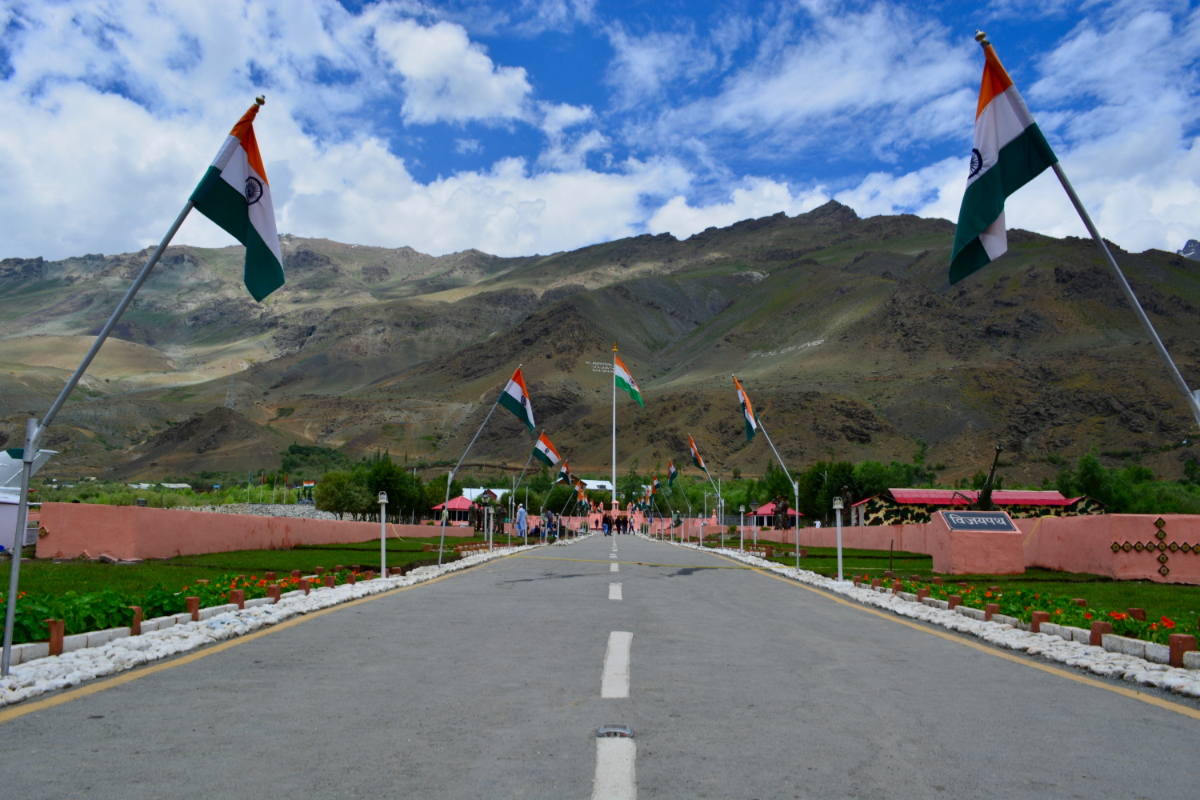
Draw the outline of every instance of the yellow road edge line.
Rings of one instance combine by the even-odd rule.
[[[835,602],[878,617],[976,650],[980,652],[1083,684],[1108,691],[1195,719],[1200,720],[1200,710],[1121,686],[1116,686],[1057,667],[1036,662],[1029,656],[1022,657],[1001,650],[994,646],[972,641],[957,633],[939,630],[901,618],[897,615],[874,609],[762,568],[750,568],[760,574],[812,592]],[[729,560],[726,556],[718,555],[717,557]]]
[[[183,656],[147,666],[133,668],[119,675],[72,689],[65,690],[51,697],[6,708],[0,712],[0,724],[16,719],[27,714],[53,707],[100,692],[170,669],[185,665],[267,635],[281,631],[326,614],[414,589],[421,588],[464,573],[464,569],[413,585],[394,589],[310,612],[264,629],[209,646],[205,646],[198,650]],[[499,560],[514,556],[501,556]]]
[[[634,562],[613,560],[589,559],[578,559],[557,557],[515,555],[511,558],[524,558],[588,563],[616,563],[620,564],[693,569],[735,569],[753,571],[758,571],[758,568],[746,565],[724,566],[712,566],[665,564],[642,562]]]

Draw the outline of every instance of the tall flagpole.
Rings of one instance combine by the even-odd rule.
[[[1066,175],[1060,162],[1056,160],[1052,167],[1061,184],[1089,233],[1099,248],[1105,260],[1113,273],[1125,299],[1133,310],[1153,346],[1165,364],[1173,382],[1182,393],[1198,425],[1200,425],[1200,396],[1189,387],[1168,352],[1102,237]],[[991,44],[983,31],[977,31],[975,38],[985,49]]]
[[[1125,277],[1062,168],[1060,163],[1056,162],[1052,167],[1055,173],[1080,217],[1108,263],[1126,300],[1134,312],[1155,349],[1164,362],[1173,381],[1183,394],[1196,421],[1200,426],[1200,397],[1190,389],[1179,371]]]
[[[755,413],[754,418],[767,440],[780,465],[789,479],[794,490],[795,504],[792,510],[796,515],[795,535],[796,539],[795,546],[796,569],[799,569],[799,547],[798,538],[799,522],[798,482],[787,468],[774,445],[759,416]],[[790,520],[785,516],[784,520],[785,530]],[[841,583],[843,576],[839,573],[837,580]]]
[[[90,349],[40,423],[35,417],[28,420],[26,436],[22,459],[21,492],[19,502],[6,612],[2,654],[0,658],[0,677],[9,675],[13,629],[15,621],[15,608],[18,595],[21,549],[24,542],[29,486],[32,474],[32,467],[41,438],[75,388],[115,326],[144,283],[193,207],[193,202],[189,199],[176,219],[100,332]],[[231,148],[226,160],[234,154]]]
[[[440,540],[438,565],[442,566],[446,522],[448,515],[448,508],[449,496],[452,480],[475,442],[497,407],[500,399],[504,394],[506,387],[502,387],[501,392],[498,396],[496,401],[460,459],[457,465],[447,476],[446,496],[444,501],[441,525],[441,536]],[[522,365],[518,365],[518,371]]]
[[[614,505],[616,502],[617,495],[616,488],[616,378],[617,342],[614,342],[613,351],[612,390],[612,399],[613,403],[612,412],[612,498]]]

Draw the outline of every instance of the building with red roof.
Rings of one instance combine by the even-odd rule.
[[[941,509],[958,507],[966,508],[976,504],[979,492],[971,489],[892,488],[880,495],[859,501],[851,506],[850,525],[880,525],[929,522],[933,512]],[[1014,519],[1048,516],[1073,516],[1105,513],[1103,505],[1088,497],[1067,498],[1057,491],[1015,490],[995,490],[992,494],[992,502],[996,507],[1005,511]]]

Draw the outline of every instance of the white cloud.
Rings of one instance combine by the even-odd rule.
[[[692,206],[683,195],[676,195],[658,208],[649,219],[647,226],[652,233],[669,232],[677,238],[684,239],[711,227],[723,227],[748,218],[758,218],[784,212],[791,216],[809,211],[828,201],[829,197],[819,187],[793,195],[787,185],[766,178],[754,178],[745,180],[745,185],[732,190],[728,202],[699,206]]]
[[[640,102],[658,98],[675,80],[695,78],[712,70],[717,65],[717,59],[708,47],[703,44],[691,30],[676,32],[652,32],[642,36],[631,35],[619,24],[612,24],[606,33],[615,52],[605,80],[613,90],[618,105],[627,109]]]
[[[865,215],[902,211],[955,219],[967,170],[960,159],[924,156],[929,138],[968,142],[981,58],[952,47],[937,23],[880,2],[836,14],[818,6],[803,30],[782,24],[752,26],[731,16],[712,46],[697,46],[719,62],[757,47],[755,60],[733,71],[709,98],[662,112],[637,159],[616,155],[607,133],[633,116],[657,114],[709,55],[682,67],[646,59],[640,91],[659,92],[631,113],[540,99],[524,69],[497,64],[458,26],[414,2],[382,2],[355,16],[331,0],[210,0],[205,3],[165,0],[143,5],[63,1],[0,10],[8,66],[0,81],[0,257],[125,252],[158,242],[230,128],[259,91],[269,99],[256,124],[283,231],[367,244],[406,245],[437,254],[473,247],[507,256],[561,250],[650,230],[684,236],[746,218],[807,211],[833,196]],[[1200,233],[1200,149],[1196,143],[1196,55],[1200,10],[1133,1],[1088,17],[1021,77],[1031,106],[1104,234],[1128,249],[1176,248]],[[834,138],[833,161],[870,151],[905,165],[855,178],[759,178],[731,165],[752,154],[783,161]],[[402,156],[396,138],[419,144],[431,120],[463,126],[452,146],[461,153],[501,153],[490,167],[419,181],[416,156]],[[1011,198],[1008,224],[1058,235],[1084,233],[1052,175],[1045,175]],[[221,247],[232,239],[198,216],[179,233],[178,242]],[[542,149],[521,159],[503,158],[503,135],[479,125],[519,130]],[[410,128],[388,129],[401,108]],[[377,127],[375,112],[393,117]]]
[[[953,43],[943,25],[892,4],[877,3],[859,12],[822,3],[784,15],[767,27],[753,59],[727,76],[717,93],[662,112],[653,122],[629,128],[630,139],[646,146],[666,146],[697,135],[732,144],[764,159],[794,158],[798,153],[829,152],[838,157],[857,158],[865,152],[877,158],[890,158],[903,149],[967,131],[975,98],[969,84],[979,81],[973,42]],[[662,70],[652,56],[645,56],[640,70],[626,69],[624,73],[650,91]]]
[[[385,58],[400,76],[406,94],[401,114],[407,122],[419,123],[480,121],[500,122],[528,118],[532,88],[522,67],[496,67],[481,46],[470,41],[465,29],[453,23],[441,22],[425,27],[410,19],[380,20],[374,31],[375,40]]]

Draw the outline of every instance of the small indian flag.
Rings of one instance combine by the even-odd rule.
[[[534,417],[530,403],[528,394],[520,368],[518,368],[509,382],[499,401],[502,405],[516,415],[521,421],[525,423],[532,434],[535,427]]]
[[[628,370],[619,357],[614,352],[614,378],[616,387],[628,393],[638,404],[644,408],[643,400],[638,387]]]
[[[654,476],[652,481],[650,494],[657,494],[659,490],[660,485],[657,476]]]
[[[281,252],[274,214],[271,193],[252,126],[260,106],[257,101],[237,123],[191,196],[194,207],[245,246],[244,283],[256,301],[261,301],[285,283]]]
[[[955,283],[1000,257],[1007,249],[1004,209],[1007,198],[1046,169],[1058,162],[1057,158],[990,44],[983,40],[986,59],[978,104],[968,182],[961,207],[952,254],[949,281]]]
[[[561,457],[544,432],[543,432],[536,443],[532,454],[548,466],[553,466],[561,460]]]
[[[699,453],[693,438],[689,433],[689,438],[692,460],[696,467],[707,472],[705,465]]]
[[[668,467],[668,486],[671,487],[674,481],[678,476],[678,470],[674,467],[673,460],[669,460]]]
[[[747,441],[751,441],[756,432],[758,427],[757,420],[753,410],[751,402],[741,386],[739,381],[734,377],[736,387],[737,387],[738,398],[744,414],[745,422],[745,428]]]
[[[569,469],[568,462],[564,461],[558,474],[557,482],[569,484],[572,482],[572,477]]]

